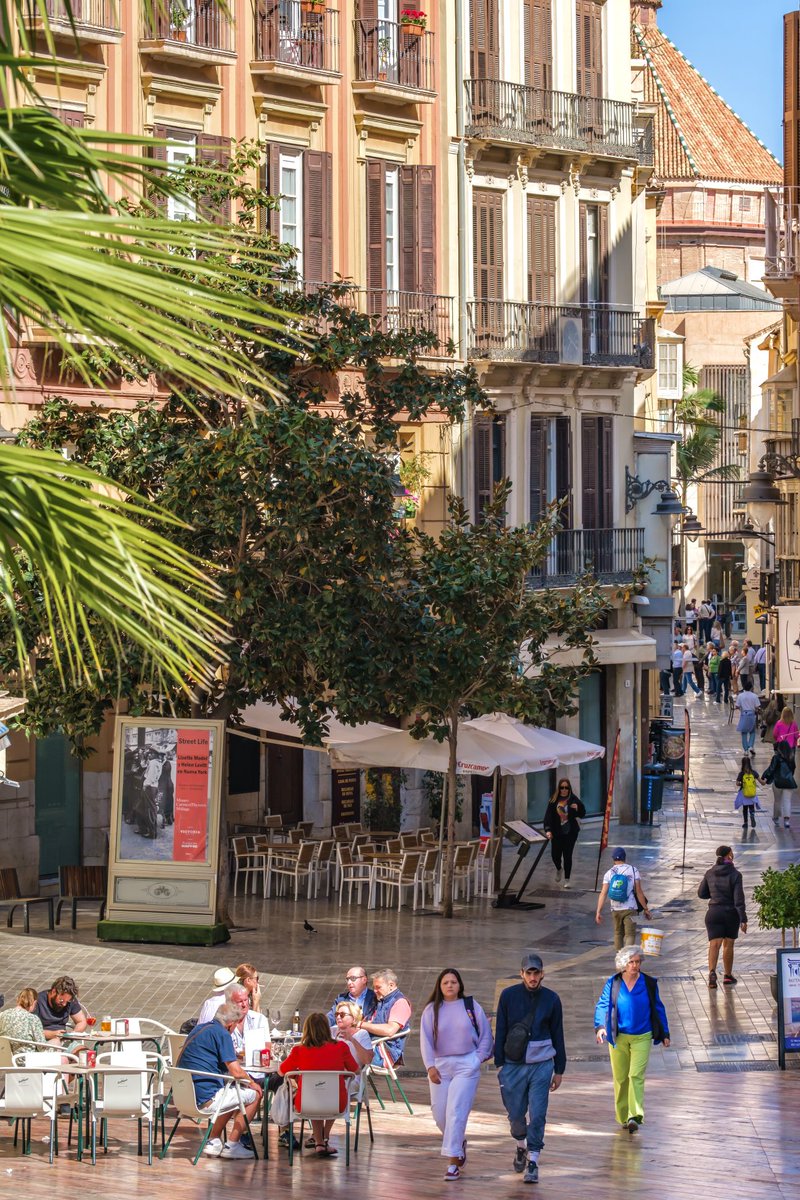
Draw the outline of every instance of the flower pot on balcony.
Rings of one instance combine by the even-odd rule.
[[[326,0],[301,0],[301,11],[307,13],[321,13],[326,8]]]
[[[408,36],[419,36],[425,32],[425,27],[419,24],[407,23],[402,23],[401,28],[402,33]]]
[[[170,40],[181,42],[186,42],[187,38],[187,33],[185,29],[170,29]]]

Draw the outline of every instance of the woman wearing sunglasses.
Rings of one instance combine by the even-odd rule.
[[[569,889],[572,868],[574,848],[580,832],[579,818],[585,817],[585,807],[573,790],[569,779],[563,778],[558,781],[556,791],[549,801],[543,820],[543,826],[546,836],[550,840],[552,859],[555,866],[557,882],[561,882],[563,865],[564,888]]]

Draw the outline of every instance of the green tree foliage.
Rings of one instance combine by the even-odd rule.
[[[682,504],[686,505],[689,484],[739,478],[739,465],[718,462],[722,437],[720,417],[725,411],[725,400],[712,389],[697,387],[699,376],[697,370],[687,363],[683,372],[683,393],[675,408],[675,423],[682,436],[676,447],[676,472]]]

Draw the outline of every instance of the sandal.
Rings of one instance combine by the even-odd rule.
[[[458,1164],[451,1163],[448,1167],[444,1177],[445,1181],[454,1181],[459,1179],[460,1175],[460,1168]]]
[[[327,1158],[338,1157],[338,1151],[336,1148],[330,1147],[328,1141],[325,1141],[322,1146],[316,1145],[316,1155],[319,1157]]]
[[[718,985],[717,979],[717,975],[716,970],[710,970],[708,976],[708,985],[709,989],[716,989]]]
[[[723,985],[734,985],[738,982],[735,976],[726,974],[723,978]]]

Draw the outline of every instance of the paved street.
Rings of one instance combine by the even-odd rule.
[[[777,935],[759,931],[754,920],[737,945],[737,987],[710,992],[706,985],[706,937],[697,885],[721,841],[734,844],[749,894],[765,865],[786,865],[797,857],[800,811],[788,833],[772,825],[768,789],[755,832],[742,836],[740,818],[732,811],[740,741],[724,710],[692,695],[688,701],[693,729],[690,804],[685,872],[681,870],[683,821],[678,787],[653,828],[612,826],[611,843],[629,847],[629,860],[640,865],[655,924],[666,931],[663,957],[649,962],[659,981],[671,1023],[672,1047],[654,1051],[649,1069],[646,1126],[633,1143],[614,1129],[608,1056],[593,1042],[593,1006],[603,980],[613,969],[610,920],[595,925],[593,888],[600,822],[586,822],[579,842],[573,891],[558,889],[551,863],[543,859],[532,892],[546,907],[529,913],[493,910],[485,900],[459,907],[453,923],[432,915],[340,908],[336,899],[304,903],[238,898],[234,909],[238,927],[229,946],[216,949],[98,946],[88,914],[77,932],[43,930],[38,915],[34,935],[0,934],[0,988],[9,1000],[25,983],[43,987],[60,972],[74,973],[86,1004],[96,1013],[148,1014],[174,1025],[196,1013],[216,965],[250,960],[259,965],[266,1004],[284,1016],[328,1005],[350,963],[395,966],[402,986],[419,1012],[440,968],[458,966],[470,991],[493,1011],[498,993],[516,974],[521,948],[533,946],[543,954],[548,980],[564,998],[569,1062],[564,1086],[553,1099],[540,1188],[588,1183],[601,1194],[688,1196],[730,1163],[739,1196],[788,1197],[800,1178],[800,1074],[777,1071],[774,1008],[768,987]],[[417,1046],[407,1055],[408,1087],[416,1108],[412,1118],[393,1107],[377,1119],[378,1141],[370,1152],[363,1145],[350,1170],[351,1189],[383,1187],[407,1169],[425,1191],[444,1189],[436,1133],[427,1109]],[[508,1170],[511,1143],[501,1114],[494,1069],[486,1069],[473,1119],[475,1155],[458,1187],[476,1197],[490,1179],[501,1193],[521,1191],[520,1179]],[[186,1158],[189,1137],[179,1142],[175,1165],[154,1167],[155,1178],[166,1169],[187,1187],[187,1195],[216,1194],[215,1186],[250,1178],[264,1167],[204,1161],[193,1173]],[[2,1137],[3,1167],[43,1184],[50,1168],[36,1160],[22,1166],[8,1138]],[[322,1168],[332,1191],[344,1190],[344,1165],[303,1163],[294,1174],[297,1181]],[[108,1163],[81,1169],[89,1195],[102,1194]],[[133,1180],[146,1170],[125,1150],[122,1161]],[[756,764],[765,767],[770,753],[757,744]],[[288,1167],[272,1162],[269,1168],[288,1180]],[[302,931],[305,916],[318,928],[314,935]],[[56,1171],[75,1169],[65,1158]]]

